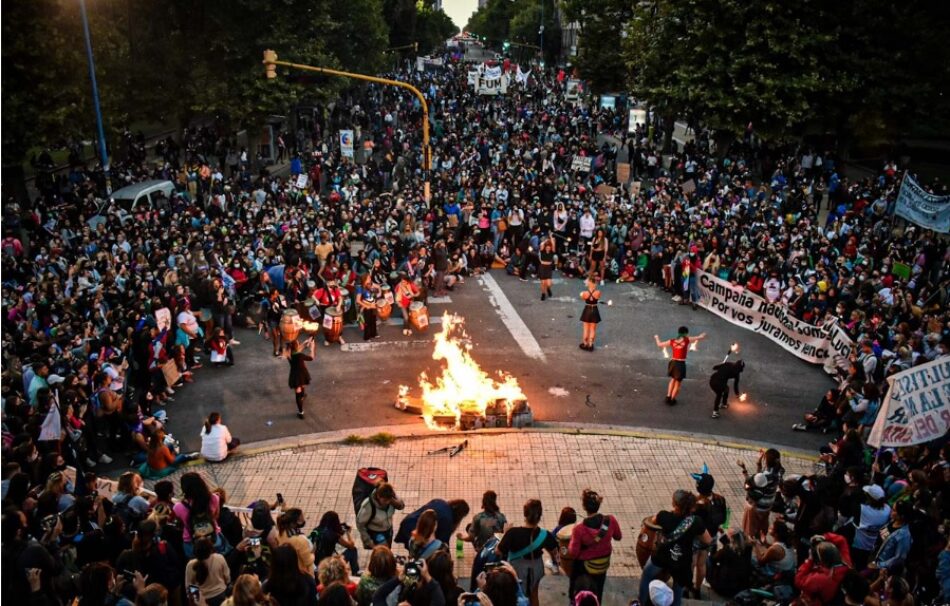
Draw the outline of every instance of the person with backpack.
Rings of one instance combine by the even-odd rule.
[[[544,575],[543,552],[547,550],[553,560],[556,560],[557,542],[553,534],[539,526],[543,513],[543,507],[540,500],[532,499],[526,502],[523,508],[524,525],[509,528],[495,548],[495,554],[513,567],[522,585],[525,595],[529,596],[532,606],[538,606],[538,587]]]
[[[212,493],[202,477],[193,471],[182,475],[180,482],[182,494],[182,500],[174,506],[173,510],[178,520],[182,523],[184,555],[189,558],[193,556],[195,543],[199,540],[205,538],[210,540],[214,546],[216,552],[225,553],[231,549],[222,536],[217,520],[220,509],[220,501],[218,496]]]
[[[444,544],[448,545],[461,522],[469,514],[469,507],[466,501],[458,499],[447,501],[443,499],[432,499],[421,507],[409,514],[402,521],[395,537],[395,542],[405,545],[407,549],[418,520],[422,513],[430,509],[436,513],[437,519],[437,527],[434,535]]]
[[[416,527],[412,532],[411,538],[407,545],[410,557],[414,559],[426,559],[437,551],[446,548],[446,545],[435,536],[438,520],[436,512],[431,509],[427,509],[418,517]]]
[[[497,504],[497,494],[490,490],[483,493],[482,504],[482,511],[475,515],[471,524],[466,527],[466,533],[457,533],[457,539],[472,543],[476,554],[472,567],[471,576],[471,591],[475,591],[478,573],[482,572],[485,563],[493,560],[492,556],[498,541],[495,535],[504,531],[508,523]]]
[[[602,600],[605,581],[612,551],[611,540],[618,541],[622,540],[622,532],[618,522],[613,515],[598,513],[604,497],[592,490],[586,488],[582,493],[582,504],[586,517],[574,526],[568,548],[568,554],[574,561],[571,573],[569,595],[573,600],[576,589],[577,580],[582,576],[588,576],[593,584],[598,600]]]
[[[657,541],[657,546],[644,567],[639,589],[639,599],[643,606],[651,606],[649,587],[651,582],[668,574],[672,577],[674,598],[672,606],[679,606],[685,589],[691,586],[692,580],[693,547],[697,540],[700,545],[708,545],[712,539],[703,522],[701,517],[693,513],[697,497],[691,492],[684,490],[676,490],[672,500],[672,511],[659,511],[651,521],[662,529]]]
[[[356,524],[364,549],[370,549],[381,544],[391,549],[393,542],[393,517],[396,510],[403,510],[405,506],[404,502],[398,498],[392,485],[385,481],[379,483],[369,496],[362,501],[357,512]]]
[[[727,518],[728,510],[725,499],[722,495],[713,492],[715,481],[712,475],[708,474],[708,467],[704,465],[702,474],[691,474],[696,481],[696,488],[698,495],[694,509],[694,513],[700,517],[713,540],[708,544],[694,543],[694,584],[691,592],[696,599],[700,599],[700,589],[705,578],[708,558],[707,554],[715,545],[715,540]]]
[[[149,509],[149,502],[141,494],[143,483],[142,477],[136,472],[129,471],[122,474],[119,478],[117,489],[112,498],[112,515],[121,519],[126,528],[133,531],[138,523],[146,517]]]

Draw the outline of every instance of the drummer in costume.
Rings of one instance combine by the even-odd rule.
[[[539,255],[539,274],[541,289],[541,300],[543,301],[552,296],[551,290],[555,257],[555,244],[552,236],[550,237],[541,244]]]
[[[703,333],[691,339],[688,335],[688,327],[682,326],[678,328],[678,334],[676,338],[661,342],[656,334],[655,337],[656,345],[661,348],[670,347],[672,351],[672,357],[668,366],[668,374],[670,378],[667,395],[665,399],[665,404],[672,405],[677,403],[676,397],[686,376],[686,361],[691,342],[701,342],[707,335]]]
[[[599,277],[595,274],[590,274],[586,282],[587,290],[579,295],[585,304],[580,319],[583,325],[583,341],[579,348],[589,351],[593,351],[596,334],[597,324],[601,322],[598,306],[601,293],[597,288]]]
[[[312,381],[308,370],[305,363],[313,360],[315,356],[315,343],[312,337],[304,342],[310,344],[310,356],[303,352],[303,347],[300,342],[295,340],[290,342],[289,347],[290,354],[289,359],[290,369],[288,383],[289,387],[294,390],[297,410],[297,416],[300,420],[304,418],[303,404],[306,398],[305,387]]]
[[[361,320],[360,323],[363,328],[363,340],[367,341],[378,337],[377,326],[377,306],[378,292],[379,288],[373,283],[370,274],[363,275],[362,284],[356,289],[356,302]]]

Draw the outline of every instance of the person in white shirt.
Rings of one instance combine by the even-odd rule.
[[[201,456],[206,460],[212,462],[224,461],[230,452],[239,446],[240,440],[231,436],[227,427],[221,423],[221,415],[217,412],[212,412],[205,422],[200,435],[202,441]]]

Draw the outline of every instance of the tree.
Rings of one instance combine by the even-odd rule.
[[[516,12],[517,4],[509,0],[489,0],[484,6],[479,8],[471,17],[466,28],[470,32],[485,39],[489,45],[500,48],[501,44],[509,38],[509,29],[510,21]]]
[[[628,70],[623,54],[617,50],[623,47],[624,30],[632,16],[632,3],[628,0],[568,0],[562,4],[567,18],[580,24],[577,54],[574,62],[581,76],[595,93],[626,89],[628,82]]]
[[[424,54],[431,53],[451,37],[458,33],[459,29],[448,15],[442,10],[434,10],[420,3],[416,19],[416,30],[414,34],[415,41],[419,42],[419,53]]]
[[[561,50],[561,32],[555,9],[554,2],[550,0],[519,0],[515,7],[516,11],[509,21],[509,36],[512,41],[538,46],[541,40],[540,29],[542,22],[542,2],[544,2],[543,15],[544,34],[543,39],[543,57],[549,63],[556,62]]]

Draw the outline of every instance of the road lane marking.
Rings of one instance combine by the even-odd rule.
[[[406,349],[431,347],[432,342],[428,340],[415,340],[411,341],[377,341],[355,342],[348,342],[340,347],[342,352],[370,352],[385,349]]]
[[[527,356],[546,363],[546,357],[540,346],[497,282],[490,274],[486,273],[479,276],[479,281],[489,293],[489,299],[512,336]]]
[[[439,297],[435,296],[431,296],[427,297],[426,302],[431,305],[432,304],[451,304],[452,302],[451,296],[444,296]]]

